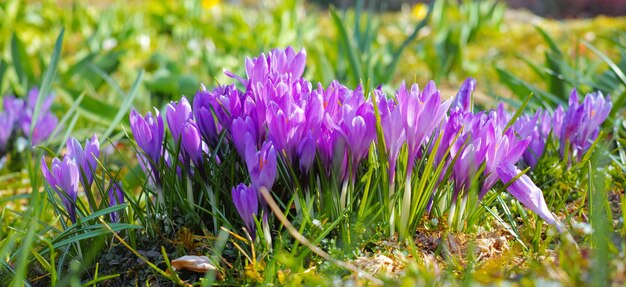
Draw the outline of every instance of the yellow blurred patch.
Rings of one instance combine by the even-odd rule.
[[[209,9],[217,5],[222,1],[219,0],[202,0],[202,7],[205,9]]]
[[[418,3],[414,6],[413,7],[411,13],[414,18],[418,20],[420,20],[426,17],[428,10],[428,5],[427,5],[424,3]]]

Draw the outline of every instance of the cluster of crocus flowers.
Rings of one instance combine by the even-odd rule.
[[[478,190],[480,199],[499,181],[505,184],[515,178],[520,178],[508,186],[509,193],[549,223],[558,226],[558,221],[548,210],[541,191],[518,167],[519,161],[534,167],[543,153],[551,132],[578,157],[589,148],[589,140],[598,135],[598,127],[608,114],[611,103],[599,94],[588,95],[582,104],[578,103],[577,95],[572,96],[569,109],[565,112],[559,107],[553,116],[543,111],[530,115],[523,115],[510,127],[511,117],[500,104],[494,111],[473,112],[472,95],[476,85],[473,79],[466,79],[455,98],[445,100],[432,81],[421,90],[417,84],[408,87],[403,83],[392,97],[378,88],[367,94],[361,85],[351,89],[335,81],[325,87],[321,84],[314,86],[302,77],[305,68],[306,56],[304,50],[297,52],[289,47],[246,59],[244,77],[225,72],[245,88],[240,91],[235,84],[221,85],[209,90],[202,86],[191,103],[184,97],[167,105],[167,125],[174,140],[180,148],[179,159],[191,174],[193,165],[206,177],[212,173],[203,170],[208,157],[224,158],[225,153],[237,153],[245,165],[250,181],[231,188],[234,205],[249,230],[254,234],[254,219],[265,204],[258,192],[263,188],[270,190],[278,179],[278,166],[283,163],[292,172],[282,173],[286,181],[296,180],[304,174],[315,178],[336,178],[345,184],[356,181],[363,161],[373,149],[371,145],[384,145],[392,191],[397,177],[404,178],[404,197],[412,197],[411,177],[421,171],[415,162],[431,156],[436,164],[445,166],[453,182],[451,190],[455,201],[472,189]],[[157,111],[144,117],[133,111],[131,115],[131,127],[137,144],[144,154],[144,166],[151,171],[154,181],[159,182],[157,165],[168,152],[163,149],[164,139],[163,120]],[[396,170],[400,154],[406,155],[404,170]],[[382,128],[384,144],[377,137],[377,124]],[[224,145],[218,154],[211,153],[220,142]],[[438,138],[441,145],[433,151],[433,144]],[[436,188],[444,188],[440,181]]]
[[[600,91],[586,95],[580,104],[579,95],[575,88],[570,95],[568,107],[564,108],[560,104],[551,115],[548,111],[539,109],[534,115],[521,115],[514,124],[513,128],[517,132],[519,137],[531,139],[529,145],[523,156],[523,162],[528,166],[534,168],[544,153],[546,145],[552,138],[558,143],[560,154],[563,158],[567,158],[569,163],[573,161],[580,161],[582,157],[590,148],[597,138],[599,133],[601,124],[607,119],[612,107],[610,97],[604,97]]]
[[[61,161],[58,157],[53,159],[50,166],[48,166],[43,156],[41,160],[41,167],[44,178],[52,190],[54,190],[61,199],[62,203],[71,222],[76,224],[77,214],[77,199],[79,191],[79,185],[82,185],[84,192],[90,196],[91,188],[94,181],[94,175],[98,165],[98,159],[100,155],[100,146],[97,136],[93,134],[93,137],[85,141],[84,148],[76,138],[72,137],[68,139],[66,147],[66,153]],[[109,190],[109,206],[113,206],[124,202],[123,195],[119,183],[114,183]],[[119,213],[111,214],[111,220],[116,223],[119,219]],[[92,209],[97,207],[92,206]]]
[[[24,99],[11,96],[4,96],[3,101],[4,111],[0,112],[0,157],[4,156],[8,151],[9,140],[14,136],[20,134],[25,137],[30,137],[30,132],[38,96],[40,90],[36,87],[29,90],[28,94]],[[54,96],[48,94],[41,104],[37,121],[34,126],[31,142],[33,145],[37,145],[51,136],[58,123],[58,119],[50,110]]]

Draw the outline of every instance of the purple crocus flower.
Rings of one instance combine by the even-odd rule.
[[[536,186],[528,176],[524,174],[510,185],[507,189],[508,192],[525,206],[537,214],[548,223],[557,227],[560,232],[562,230],[562,226],[558,220],[553,216],[546,204],[541,190]],[[509,162],[501,165],[497,168],[497,172],[503,183],[507,183],[522,172],[513,164]]]
[[[393,185],[395,177],[396,164],[399,153],[406,140],[406,136],[404,126],[401,124],[403,119],[399,108],[395,107],[393,100],[388,101],[384,99],[379,99],[379,109],[381,112],[381,124],[383,131],[386,147],[387,157],[388,155],[390,179]]]
[[[459,157],[452,167],[452,177],[455,183],[454,194],[454,200],[460,192],[470,190],[472,181],[480,166],[485,160],[488,150],[489,142],[494,132],[492,123],[481,123],[479,119],[480,115],[475,115],[471,120],[470,124],[463,127],[463,133],[453,144],[451,151],[451,158]]]
[[[481,199],[498,180],[498,174],[496,171],[498,167],[504,164],[516,164],[526,150],[532,138],[527,138],[521,139],[515,135],[513,129],[508,129],[503,135],[501,131],[496,129],[493,140],[488,143],[489,144],[486,155],[486,164],[484,173],[487,176],[484,180],[482,188],[479,197]]]
[[[345,150],[345,142],[340,134],[338,124],[341,120],[341,103],[352,93],[349,89],[335,81],[333,81],[324,92],[322,85],[318,85],[318,89],[312,92],[321,95],[322,99],[322,116],[316,143],[321,163],[326,169],[326,174],[329,175],[336,163],[342,164]]]
[[[353,92],[350,97],[346,99],[342,106],[342,117],[339,130],[349,151],[349,164],[351,164],[352,172],[351,176],[354,180],[359,163],[367,154],[371,144],[374,140],[376,136],[376,120],[372,103],[365,100],[362,88],[360,85]],[[347,173],[347,166],[342,166],[342,178],[346,179]]]
[[[257,150],[256,145],[248,138],[245,148],[246,152],[246,157],[245,157],[252,184],[258,191],[263,187],[269,190],[271,190],[276,178],[277,168],[276,151],[272,143],[268,141],[264,142],[261,150]]]
[[[58,123],[58,119],[50,110],[54,96],[51,94],[46,97],[42,103],[37,120],[34,126],[31,142],[34,145],[38,144],[49,138],[56,127]],[[12,109],[23,107],[23,111],[16,112],[19,116],[18,121],[24,135],[29,135],[37,99],[39,93],[39,89],[35,87],[29,91],[26,102],[23,104],[18,101],[14,101]]]
[[[175,142],[178,143],[180,142],[183,131],[184,126],[187,121],[192,118],[192,111],[191,106],[184,95],[178,102],[172,102],[167,105],[166,110],[166,117],[169,129]]]
[[[159,114],[158,110],[155,109],[155,117],[149,111],[144,118],[134,110],[130,113],[130,126],[138,146],[147,155],[148,163],[153,174],[155,183],[160,184],[160,178],[157,168],[156,168],[160,161],[163,148],[164,128],[163,120]]]
[[[10,116],[10,115],[5,112],[1,112],[3,113],[0,113],[0,157],[2,157],[6,152],[9,139],[12,134],[13,130],[13,122]]]
[[[583,104],[579,103],[577,91],[574,89],[570,96],[568,109],[564,113],[560,105],[555,112],[553,119],[554,133],[560,141],[560,151],[562,156],[566,156],[564,153],[567,147],[574,158],[580,160],[585,152],[589,149],[599,133],[599,128],[602,123],[608,116],[612,107],[610,96],[605,99],[603,95],[599,92],[586,95]]]
[[[32,136],[31,141],[33,145],[37,145],[47,139],[51,136],[58,123],[57,117],[51,113],[47,113],[40,117],[34,127]],[[25,134],[29,134],[25,130],[23,127]],[[30,123],[28,128],[30,130]]]
[[[29,90],[27,99],[26,103],[29,110],[34,111],[39,93],[39,89],[38,87],[34,87]],[[48,112],[49,111],[51,106],[54,99],[54,94],[50,94],[47,96],[45,96],[44,100],[40,108],[40,111],[44,112]]]
[[[155,117],[149,111],[144,118],[134,110],[131,112],[130,119],[130,126],[138,146],[142,149],[154,164],[158,164],[161,156],[164,134],[164,127],[163,120],[158,112],[155,108]]]
[[[13,124],[20,118],[25,109],[25,104],[24,100],[16,98],[13,96],[5,96],[3,100],[3,105],[4,109],[8,116],[11,120]]]
[[[217,144],[218,138],[219,125],[215,121],[212,111],[211,102],[213,96],[203,85],[201,90],[197,92],[193,100],[193,111],[195,120],[204,140],[208,143],[213,145]]]
[[[227,75],[240,81],[245,87],[249,84],[262,81],[268,78],[272,80],[278,77],[284,76],[292,78],[297,78],[301,77],[304,71],[306,63],[306,53],[304,49],[297,53],[296,53],[292,47],[288,47],[284,50],[280,49],[275,49],[268,53],[268,55],[262,54],[256,58],[246,58],[246,70],[247,80],[237,76],[229,72],[226,72]]]
[[[430,81],[421,93],[417,84],[413,84],[410,91],[407,91],[404,82],[401,86],[397,93],[398,105],[400,108],[403,120],[403,124],[405,129],[409,158],[407,169],[407,179],[411,175],[414,164],[420,148],[426,138],[431,135],[436,127],[438,127],[450,105],[450,101],[441,102],[440,94],[433,81]]]
[[[182,145],[185,152],[190,158],[194,164],[198,169],[202,170],[203,166],[203,142],[200,133],[199,129],[195,121],[190,119],[184,124],[182,134]]]
[[[315,159],[316,151],[316,142],[312,132],[309,132],[301,141],[298,146],[297,155],[298,153],[300,171],[307,173],[313,164]]]
[[[246,116],[245,119],[240,117],[233,120],[232,127],[232,140],[235,147],[240,156],[245,159],[246,155],[246,145],[249,140],[255,148],[259,139],[258,133],[256,127],[257,125],[251,116]]]
[[[600,91],[595,93],[587,94],[584,99],[582,105],[582,119],[580,120],[581,124],[574,137],[571,141],[573,147],[574,155],[578,157],[579,161],[582,156],[591,146],[599,134],[600,127],[611,111],[612,105],[610,97],[605,98]]]
[[[551,121],[549,113],[540,109],[532,116],[528,115],[523,115],[519,117],[513,126],[513,128],[520,138],[526,138],[531,139],[527,149],[522,156],[524,162],[533,169],[537,164],[539,159],[543,154],[548,137],[551,130]]]
[[[97,167],[97,159],[100,154],[100,148],[97,136],[94,133],[93,137],[85,142],[85,150],[76,138],[72,137],[67,141],[67,155],[77,163],[81,172],[81,183],[85,191],[89,190],[93,182],[93,173]]]
[[[473,108],[472,101],[472,93],[475,91],[476,83],[475,79],[471,78],[467,78],[461,86],[450,107],[452,109],[459,109],[465,112],[472,112]]]
[[[268,106],[267,120],[268,132],[268,137],[273,143],[277,150],[284,156],[287,163],[292,164],[297,154],[298,146],[302,139],[302,135],[306,126],[305,114],[303,109],[291,103],[284,103],[285,107],[281,107],[277,102],[272,101]],[[289,97],[289,95],[285,95],[285,97]]]
[[[246,227],[250,232],[252,238],[256,238],[256,231],[255,218],[258,214],[258,203],[257,190],[252,186],[249,187],[244,184],[239,184],[238,186],[232,189],[232,196],[234,204],[239,214],[243,220]]]
[[[62,161],[57,158],[54,158],[49,169],[43,156],[41,164],[44,177],[52,189],[59,195],[72,223],[76,223],[76,200],[78,191],[79,175],[79,169],[77,163],[72,159],[66,155]]]
[[[120,183],[116,182],[111,185],[111,186],[108,191],[109,201],[109,206],[112,207],[124,203],[124,195],[120,186]],[[119,222],[120,216],[121,211],[117,211],[110,214],[111,222]]]
[[[235,85],[230,85],[226,86],[218,86],[208,93],[202,93],[200,98],[208,97],[209,101],[218,121],[220,126],[230,131],[233,120],[244,115],[244,104],[243,95],[236,89]],[[200,108],[205,104],[199,104]],[[203,123],[203,125],[207,124],[208,123]]]

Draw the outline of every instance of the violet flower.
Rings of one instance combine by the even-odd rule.
[[[528,176],[524,174],[511,184],[507,189],[508,192],[525,206],[537,214],[548,223],[557,227],[560,232],[562,228],[561,223],[553,216],[546,204],[541,190],[536,186]],[[507,183],[522,172],[513,164],[509,162],[501,165],[497,168],[497,172],[503,183]]]
[[[93,174],[97,167],[97,159],[100,154],[100,148],[97,136],[94,134],[92,138],[86,141],[84,149],[76,138],[72,137],[67,141],[67,155],[75,161],[79,167],[81,172],[80,181],[85,191],[89,190],[93,182]]]
[[[276,179],[277,167],[276,152],[272,143],[268,141],[264,142],[261,150],[257,150],[256,145],[254,145],[249,137],[245,147],[246,153],[245,158],[253,188],[259,190],[263,187],[270,191]]]
[[[406,140],[406,135],[404,127],[401,123],[403,119],[399,108],[395,106],[393,100],[388,101],[380,98],[379,103],[379,109],[381,112],[381,125],[383,132],[389,164],[389,172],[391,184],[394,182],[397,159],[400,151]]]
[[[497,168],[504,164],[509,164],[513,165],[518,162],[527,148],[531,140],[530,138],[521,139],[515,135],[513,129],[508,129],[503,135],[500,130],[496,129],[495,136],[489,143],[486,155],[486,164],[484,173],[486,177],[483,182],[483,185],[479,197],[482,198],[497,181],[498,177]]]
[[[185,152],[190,158],[194,164],[199,170],[203,171],[203,143],[201,135],[198,127],[195,121],[190,119],[184,124],[182,132],[182,146]]]
[[[351,165],[352,172],[351,176],[354,180],[359,163],[367,154],[371,144],[374,140],[376,136],[376,119],[374,113],[373,105],[369,101],[365,101],[362,88],[360,85],[353,92],[349,98],[342,104],[342,119],[339,125],[341,134],[349,151],[349,162],[344,163]],[[346,179],[347,173],[347,166],[342,166],[342,178]]]
[[[307,173],[313,164],[315,159],[316,151],[316,142],[312,132],[310,132],[303,138],[298,146],[297,152],[299,160],[299,165],[300,169],[303,173]]]
[[[459,109],[465,112],[472,112],[473,108],[472,99],[472,93],[475,91],[476,83],[475,79],[471,78],[467,78],[461,86],[450,107],[452,109]]]
[[[568,148],[573,157],[580,160],[585,152],[590,148],[592,144],[598,136],[600,126],[608,116],[612,107],[610,96],[605,99],[603,95],[599,92],[586,95],[582,104],[578,103],[578,92],[574,89],[570,95],[568,111],[563,112],[560,106],[555,112],[553,120],[554,129],[554,133],[560,141],[560,152],[562,156],[566,156],[564,153],[566,148]]]
[[[233,120],[232,124],[232,128],[231,135],[233,143],[238,153],[241,157],[245,159],[246,155],[246,145],[249,140],[256,148],[256,144],[259,140],[258,133],[256,127],[257,125],[251,116],[246,116],[245,119],[240,117]]]
[[[193,109],[194,117],[200,132],[204,140],[212,145],[216,145],[218,140],[218,133],[220,128],[217,124],[212,113],[211,100],[213,96],[203,85],[201,90],[197,92],[193,100]]]
[[[450,101],[441,102],[440,94],[433,81],[430,81],[421,93],[417,84],[413,84],[410,91],[407,91],[404,82],[397,92],[398,105],[401,111],[406,136],[408,151],[408,155],[407,178],[411,176],[413,167],[420,148],[426,137],[430,136],[442,120],[451,103]]]
[[[297,53],[293,49],[292,47],[288,47],[284,50],[280,49],[275,49],[269,52],[267,56],[263,54],[256,58],[246,58],[245,64],[246,70],[247,80],[233,74],[233,73],[226,71],[225,74],[238,80],[245,86],[248,86],[249,84],[262,81],[268,78],[272,80],[278,77],[283,76],[293,78],[297,78],[301,77],[304,71],[306,62],[306,53],[304,49]]]
[[[13,122],[10,116],[10,115],[5,112],[1,112],[3,113],[0,113],[0,157],[5,156],[3,155],[7,152],[7,148],[8,142],[12,134],[13,130]]]
[[[164,134],[164,125],[163,120],[159,114],[158,110],[155,109],[155,117],[149,111],[144,118],[134,110],[130,113],[130,126],[138,146],[148,157],[148,161],[155,179],[155,183],[160,184],[160,180],[158,171],[156,167],[159,163],[161,158]]]
[[[303,109],[294,104],[286,103],[284,107],[278,106],[280,105],[273,101],[268,104],[267,122],[268,132],[268,137],[272,142],[276,149],[284,156],[287,163],[292,164],[297,155],[298,147],[302,139],[302,135],[304,131],[306,123],[304,111]],[[284,95],[285,97],[289,97],[289,95]]]
[[[527,149],[522,156],[523,161],[532,168],[534,168],[543,154],[548,137],[551,130],[551,121],[549,113],[540,109],[532,116],[530,115],[521,115],[514,124],[513,128],[520,138],[526,138],[531,139]]]
[[[109,206],[112,207],[124,203],[124,195],[120,186],[120,183],[116,182],[110,186],[110,187],[108,191],[109,202]],[[115,223],[119,222],[120,216],[121,211],[118,211],[110,213],[111,222],[115,222]]]
[[[190,119],[192,119],[192,111],[191,106],[184,95],[178,102],[171,102],[167,105],[166,110],[166,116],[168,127],[171,133],[173,138],[176,143],[180,143],[183,130],[185,123]]]
[[[218,86],[208,93],[202,93],[200,98],[208,97],[210,103],[220,126],[229,131],[231,130],[231,124],[233,120],[244,115],[244,102],[243,95],[236,89],[235,85],[229,85],[227,86]],[[200,106],[205,106],[203,105],[197,104]]]
[[[79,174],[79,169],[77,163],[72,159],[66,155],[62,161],[57,158],[54,158],[49,169],[43,156],[42,158],[41,167],[45,179],[52,189],[59,195],[72,223],[76,223],[76,201],[78,190],[78,184],[80,179]]]
[[[58,123],[58,119],[50,110],[54,97],[53,94],[46,96],[40,107],[38,121],[34,124],[33,133],[31,138],[31,142],[34,146],[49,138],[56,127]],[[33,117],[39,92],[39,89],[35,87],[30,90],[26,101],[23,105],[18,102],[14,102],[16,108],[23,106],[24,109],[20,112],[18,121],[24,135],[29,136]]]
[[[252,186],[249,187],[244,184],[240,184],[232,189],[232,198],[235,206],[239,214],[243,220],[246,227],[249,231],[252,238],[254,239],[256,236],[256,231],[255,218],[258,214],[258,203],[257,190]]]

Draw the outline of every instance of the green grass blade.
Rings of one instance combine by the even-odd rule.
[[[591,50],[607,64],[610,68],[613,73],[618,77],[622,84],[626,86],[626,76],[616,63],[612,61],[609,57],[598,49],[593,45],[587,41],[583,41],[583,44]],[[622,108],[626,99],[626,93],[621,93],[618,97],[614,98],[613,103],[613,107],[610,115],[614,115],[618,110]]]
[[[515,113],[511,118],[507,124],[505,128],[502,133],[504,134],[515,122],[522,114],[524,111],[526,107],[532,98],[534,94],[534,93],[531,92],[527,97],[520,107],[518,107]]]
[[[333,22],[339,33],[339,41],[345,48],[347,53],[353,76],[354,84],[355,84],[361,80],[363,80],[363,71],[360,62],[359,58],[359,54],[354,44],[349,36],[346,28],[341,18],[337,14],[336,10],[331,7],[330,11]]]
[[[18,78],[19,83],[25,87],[29,84],[33,84],[34,77],[29,61],[29,59],[26,53],[24,46],[15,33],[13,33],[11,37],[11,56],[13,61],[13,65]]]
[[[106,138],[114,131],[116,127],[121,121],[125,116],[130,108],[135,97],[140,93],[136,92],[143,77],[143,71],[140,71],[125,99],[123,103],[119,109],[115,117],[101,138]]]
[[[33,114],[32,122],[29,133],[31,138],[40,113],[42,103],[45,97],[50,93],[51,89],[52,82],[55,78],[60,56],[63,43],[64,32],[64,28],[62,28],[56,41],[55,47],[49,64],[45,72],[42,84],[39,90],[37,101]],[[29,141],[29,147],[30,145],[30,139]]]

